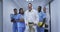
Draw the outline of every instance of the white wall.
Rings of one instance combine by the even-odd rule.
[[[51,4],[51,26],[52,32],[60,32],[60,0],[54,0]]]
[[[2,16],[3,18],[2,11],[3,13],[2,8],[2,1],[0,1],[0,32],[2,32],[3,21],[1,20],[3,19]]]
[[[47,24],[49,25],[50,16],[49,15],[49,5],[50,4],[46,5],[46,13],[47,17],[46,15],[47,19]]]
[[[46,24],[48,24],[48,32],[50,32],[50,22],[49,24],[50,20],[49,9],[49,5],[50,4],[46,5]]]
[[[18,9],[18,6],[11,0],[3,0],[3,32],[12,32],[12,23],[10,21],[10,14],[13,13],[13,9],[16,8]]]

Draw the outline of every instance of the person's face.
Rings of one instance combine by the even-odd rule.
[[[22,14],[25,12],[22,10],[19,12]]]
[[[31,10],[32,10],[32,4],[28,4],[28,9]]]
[[[41,10],[40,6],[39,8],[38,6],[38,12],[42,11]]]
[[[43,10],[46,14],[46,8],[44,6]]]
[[[38,8],[38,12],[40,10],[39,6]]]
[[[17,14],[17,10],[14,10],[14,14]]]

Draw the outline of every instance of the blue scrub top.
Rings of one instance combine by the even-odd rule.
[[[42,12],[39,12],[38,16],[39,14],[39,22],[42,22],[45,17],[46,19],[46,13]]]
[[[24,21],[22,22],[17,22],[17,27],[25,27],[25,22]],[[19,14],[17,17],[19,19],[23,18],[24,20],[24,15]]]
[[[22,19],[20,18],[24,18],[24,15],[18,14],[16,15],[12,14],[10,15],[11,19],[14,18],[15,19],[16,22],[13,22],[13,25],[19,27],[25,27],[25,22],[20,22],[16,21],[17,20]]]
[[[16,20],[20,18],[18,18],[19,14],[16,15],[12,14],[10,15],[11,19],[15,19],[16,22],[13,22],[13,26],[17,27],[17,21]]]

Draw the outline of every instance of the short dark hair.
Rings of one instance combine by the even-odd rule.
[[[17,10],[15,7],[13,10]]]
[[[23,10],[23,8],[20,8],[19,10],[19,14],[21,14],[21,10]],[[23,13],[24,15],[24,10]]]
[[[31,4],[32,6],[32,3],[28,3]]]

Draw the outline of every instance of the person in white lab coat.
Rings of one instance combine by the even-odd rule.
[[[29,32],[38,32],[36,30],[36,26],[38,23],[39,19],[38,12],[32,8],[32,4],[30,2],[28,5],[28,10],[25,11],[25,22],[28,27],[29,25]]]

